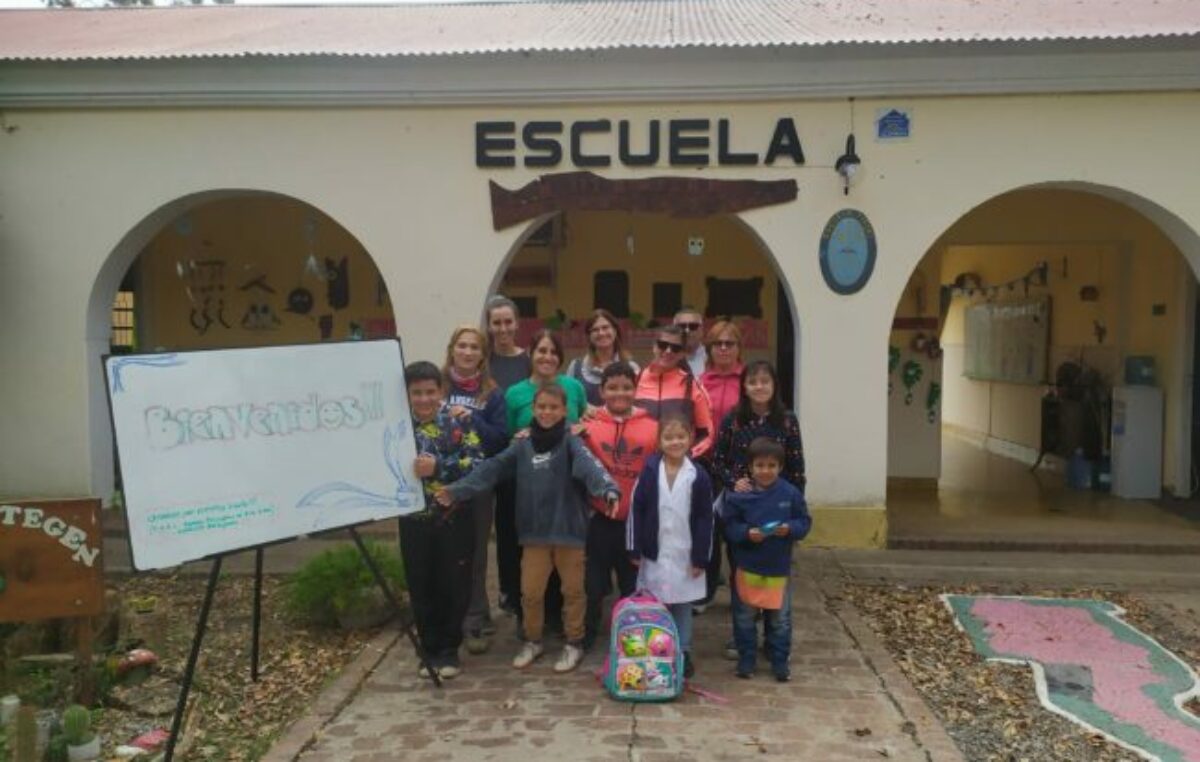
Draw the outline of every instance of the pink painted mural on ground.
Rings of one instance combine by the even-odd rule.
[[[1200,762],[1200,719],[1182,707],[1189,698],[1200,694],[1200,680],[1190,666],[1122,619],[1123,609],[1105,601],[1003,596],[948,595],[942,597],[980,654],[988,659],[1029,664],[1034,672],[1039,697],[1046,708],[1101,733],[1118,744],[1152,760],[1167,762]]]

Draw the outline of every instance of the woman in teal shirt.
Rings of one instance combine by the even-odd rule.
[[[529,426],[532,416],[533,400],[538,387],[543,384],[556,382],[565,390],[567,398],[567,419],[570,424],[578,421],[587,410],[586,392],[580,381],[560,373],[564,358],[563,347],[558,337],[549,330],[541,330],[532,337],[530,352],[532,364],[532,376],[510,387],[505,394],[507,409],[507,424],[510,435]]]

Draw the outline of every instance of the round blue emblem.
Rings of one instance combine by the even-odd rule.
[[[845,209],[834,214],[826,225],[821,236],[819,252],[822,274],[827,284],[834,292],[845,295],[856,293],[866,285],[873,271],[876,257],[876,241],[873,228],[865,216],[857,210]]]

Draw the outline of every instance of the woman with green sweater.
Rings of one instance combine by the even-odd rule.
[[[567,421],[572,424],[579,420],[587,409],[586,391],[580,382],[560,372],[564,359],[563,347],[557,336],[549,330],[542,330],[533,335],[530,350],[532,365],[532,377],[510,387],[505,394],[508,430],[510,435],[529,427],[533,414],[533,402],[536,391],[542,384],[556,382],[567,395]]]

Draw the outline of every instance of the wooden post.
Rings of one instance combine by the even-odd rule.
[[[93,620],[89,615],[77,619],[76,631],[77,635],[77,653],[79,670],[78,689],[78,700],[81,705],[89,708],[94,704],[95,680],[93,665],[93,643],[94,639]]]

